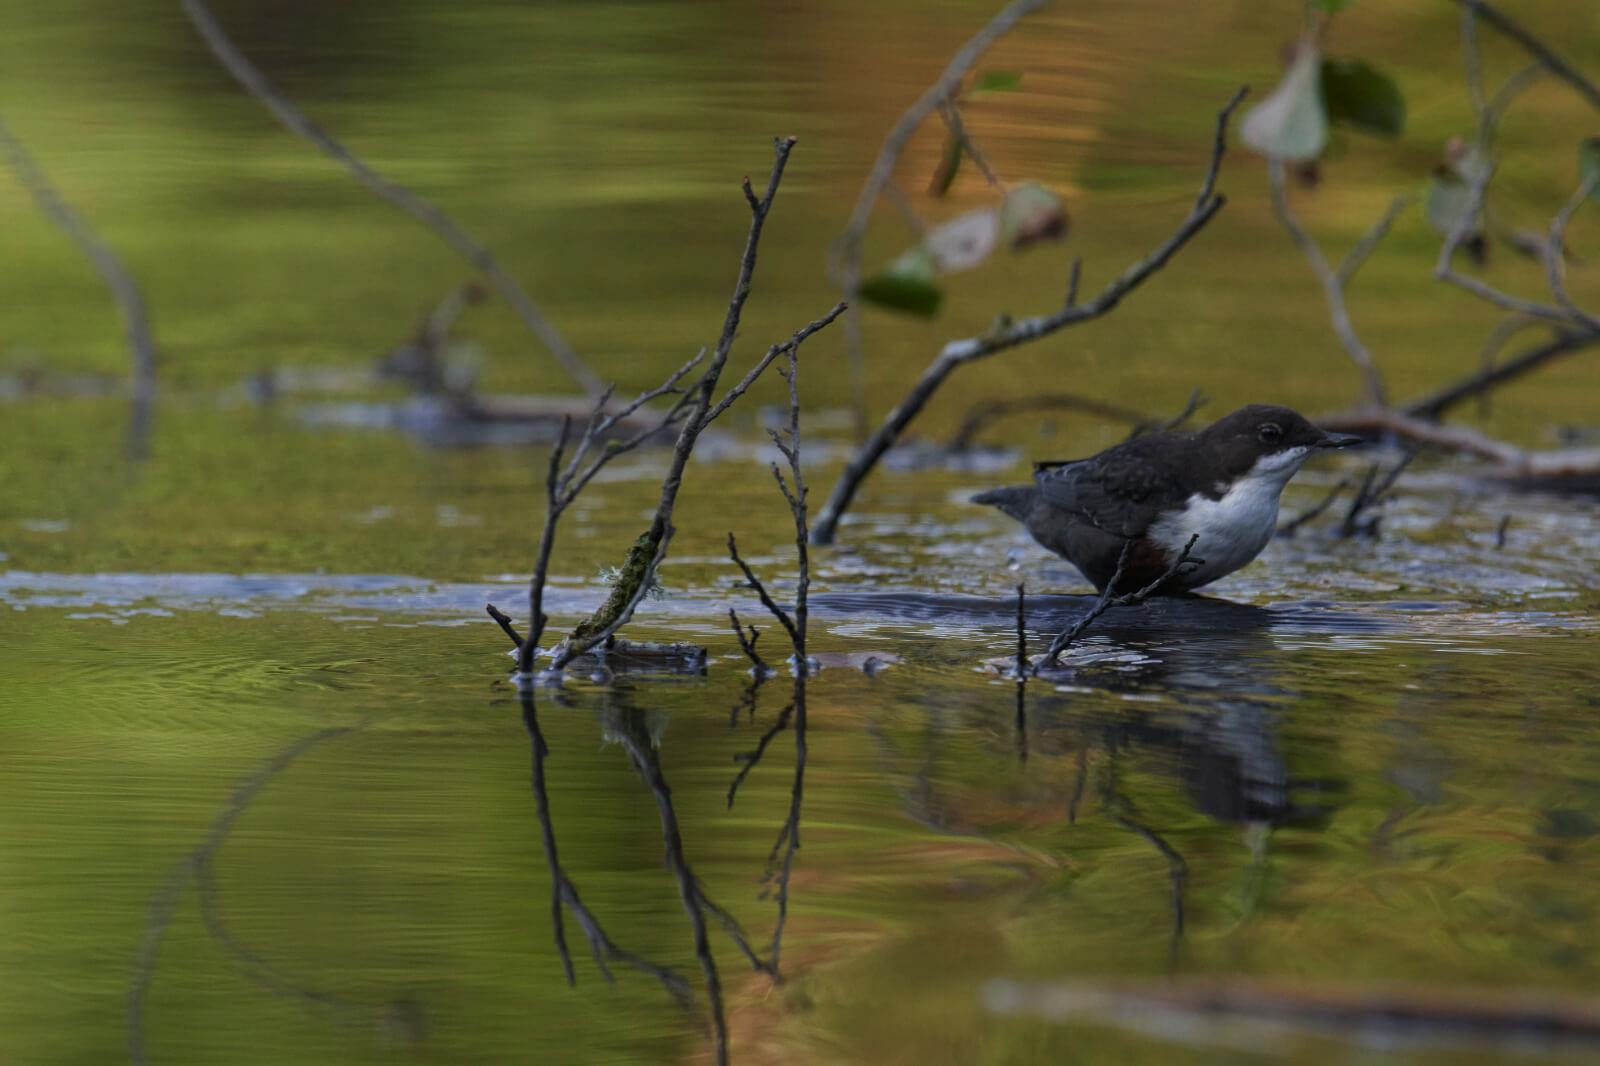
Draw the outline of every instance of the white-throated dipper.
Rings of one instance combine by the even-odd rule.
[[[1174,566],[1191,538],[1197,536],[1189,556],[1200,564],[1175,573],[1158,591],[1177,594],[1210,583],[1251,562],[1275,534],[1281,490],[1315,450],[1359,444],[1361,437],[1328,434],[1288,407],[1249,404],[1196,432],[1166,432],[1137,437],[1083,460],[1037,463],[1034,485],[998,488],[972,497],[972,502],[994,506],[1023,524],[1041,545],[1068,560],[1102,592],[1115,575],[1124,547],[1129,547],[1124,573],[1114,592],[1124,593],[1150,585]]]

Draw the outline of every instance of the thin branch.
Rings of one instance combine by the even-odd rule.
[[[1462,5],[1460,17],[1460,36],[1463,54],[1464,76],[1467,84],[1469,97],[1474,113],[1478,118],[1478,136],[1480,143],[1487,143],[1490,131],[1487,122],[1488,108],[1486,102],[1480,47],[1476,30],[1476,18],[1471,5]]]
[[[738,553],[734,535],[731,531],[728,535],[728,548],[730,556],[743,573],[749,586],[755,591],[762,604],[782,625],[796,648],[801,645],[801,637],[794,618],[772,599],[764,585]]]
[[[1552,220],[1543,254],[1548,284],[1558,303],[1583,325],[1594,331],[1600,331],[1600,318],[1581,309],[1572,301],[1565,287],[1565,230],[1576,210],[1593,196],[1600,185],[1600,167],[1576,189]]]
[[[496,258],[437,207],[410,190],[383,177],[307,117],[235,46],[201,0],[183,0],[183,9],[214,54],[233,77],[274,115],[280,123],[330,156],[373,193],[429,228],[454,250],[481,271],[531,331],[543,343],[570,377],[591,396],[601,391],[603,385],[549,320],[541,313],[515,279],[503,269]]]
[[[1131,440],[1144,435],[1169,432],[1177,428],[1185,422],[1201,407],[1211,400],[1199,387],[1193,387],[1181,410],[1169,418],[1146,418],[1135,424],[1125,440]]]
[[[1314,520],[1326,511],[1343,492],[1350,487],[1350,481],[1346,478],[1341,478],[1325,496],[1317,503],[1283,524],[1276,531],[1275,536],[1293,538],[1302,526]]]
[[[1339,531],[1339,536],[1346,538],[1356,535],[1377,537],[1379,517],[1375,516],[1364,523],[1358,520],[1363,512],[1376,509],[1404,471],[1422,450],[1420,446],[1409,450],[1385,475],[1381,480],[1374,484],[1379,467],[1376,463],[1370,467],[1361,486],[1352,500]]]
[[[938,109],[950,132],[951,136],[961,143],[967,154],[978,168],[992,189],[1004,193],[1005,187],[989,164],[986,158],[966,129],[958,107],[952,98],[944,102]]]
[[[1440,446],[1490,459],[1509,466],[1522,465],[1530,454],[1517,447],[1494,439],[1466,427],[1441,424],[1396,410],[1361,410],[1318,415],[1317,424],[1331,430],[1350,432],[1376,431],[1386,433],[1417,442]]]
[[[793,356],[805,339],[833,322],[848,306],[841,301],[822,317],[809,323],[793,334],[789,341],[772,346],[741,380],[729,389],[727,393],[709,412],[704,419],[708,423],[716,419],[743,394],[780,355]]]
[[[1594,107],[1600,108],[1600,86],[1589,80],[1519,24],[1495,8],[1479,0],[1455,0],[1501,33],[1515,42],[1553,74],[1567,82]]]
[[[1404,194],[1395,197],[1386,211],[1367,231],[1342,261],[1335,275],[1336,280],[1341,288],[1347,287],[1361,267],[1388,233],[1399,216],[1416,199],[1412,195]]]
[[[1304,255],[1324,291],[1332,326],[1342,345],[1363,376],[1363,402],[1378,407],[1387,407],[1386,390],[1380,373],[1369,351],[1357,335],[1344,299],[1344,286],[1348,280],[1343,265],[1337,273],[1329,264],[1316,241],[1296,218],[1288,202],[1284,161],[1274,156],[1268,160],[1268,178],[1274,212],[1280,224]],[[1346,261],[1352,274],[1366,253],[1356,254],[1366,242],[1365,237]],[[1379,226],[1373,228],[1376,235],[1371,242],[1374,246],[1387,226],[1381,218]]]
[[[1194,207],[1173,233],[1144,258],[1134,263],[1086,304],[1068,306],[1048,315],[1027,317],[1010,322],[983,335],[947,343],[930,366],[880,426],[859,449],[837,481],[811,532],[812,543],[831,544],[839,521],[866,476],[952,372],[960,366],[1042,337],[1062,328],[1102,316],[1115,308],[1123,298],[1164,266],[1225,204],[1225,197],[1214,192],[1215,177],[1225,146],[1226,122],[1247,89],[1241,88],[1218,114],[1211,160]]]
[[[632,590],[622,580],[614,585],[605,603],[573,631],[554,657],[553,667],[558,670],[626,625],[648,589],[664,556],[672,531],[670,520],[689,457],[702,431],[731,401],[713,404],[716,388],[729,356],[751,286],[761,234],[796,138],[774,139],[774,161],[764,196],[756,198],[747,177],[742,184],[752,217],[738,276],[721,332],[708,365],[687,396],[687,407],[661,488],[660,498],[649,529],[630,546],[621,571]],[[794,358],[802,341],[835,319],[844,309],[836,307],[832,313],[796,332],[788,344],[779,346],[759,363],[763,368],[783,350]],[[750,375],[734,388],[741,392],[754,378]]]
[[[0,150],[24,187],[29,191],[40,210],[68,235],[94,267],[111,292],[121,314],[132,363],[132,413],[124,450],[132,458],[142,458],[148,454],[148,438],[156,393],[157,351],[151,335],[147,311],[137,284],[118,257],[63,198],[5,123],[0,119]]]
[[[1001,418],[1017,414],[1051,410],[1073,410],[1095,415],[1109,420],[1137,424],[1150,420],[1148,416],[1134,410],[1074,393],[1044,393],[1010,399],[984,401],[969,408],[961,424],[945,446],[948,451],[957,452],[969,449],[980,431]]]
[[[1025,623],[1026,619],[1025,600],[1025,583],[1019,583],[1017,587],[1017,608],[1015,618],[1016,648],[1015,657],[1015,666],[1016,676],[1019,681],[1025,680],[1028,672],[1027,641]]]
[[[1561,356],[1600,344],[1600,332],[1568,331],[1558,333],[1550,341],[1525,350],[1512,358],[1484,368],[1403,407],[1403,414],[1414,419],[1435,420],[1462,401],[1487,392],[1505,382],[1520,376]]]
[[[1480,119],[1480,137],[1485,145],[1491,144],[1498,130],[1498,125],[1504,114],[1516,97],[1548,72],[1541,64],[1534,63],[1511,75],[1484,107]]]
[[[1179,574],[1192,570],[1202,564],[1204,560],[1191,558],[1190,553],[1200,537],[1198,533],[1192,535],[1179,555],[1164,573],[1145,586],[1131,593],[1116,596],[1115,591],[1121,581],[1133,544],[1132,539],[1125,543],[1119,557],[1116,569],[1095,603],[1077,622],[1057,635],[1036,667],[1034,672],[1057,667],[1060,653],[1079,638],[1089,625],[1112,607],[1133,605],[1148,599]]]
[[[757,678],[765,678],[772,670],[759,655],[754,647],[759,637],[759,632],[753,625],[749,626],[749,632],[747,637],[734,608],[730,607],[728,613],[733,630],[742,650],[752,663],[752,668]]]

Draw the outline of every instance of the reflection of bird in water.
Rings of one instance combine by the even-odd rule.
[[[1195,564],[1172,575],[1160,589],[1173,594],[1203,586],[1251,562],[1276,531],[1279,500],[1284,486],[1316,450],[1358,444],[1360,437],[1328,434],[1289,408],[1251,404],[1196,432],[1169,432],[1137,437],[1083,460],[1038,464],[1033,485],[998,488],[973,497],[973,502],[992,505],[1023,524],[1040,544],[1074,564],[1098,589],[1104,590],[1123,564],[1118,593],[1144,588],[1177,566],[1192,541]]]

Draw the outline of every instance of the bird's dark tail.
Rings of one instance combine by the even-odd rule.
[[[1012,518],[1025,523],[1040,491],[1034,485],[1004,487],[980,493],[971,497],[971,502],[984,505],[994,506]]]

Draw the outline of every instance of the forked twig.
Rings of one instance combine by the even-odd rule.
[[[1056,667],[1061,653],[1079,638],[1092,623],[1112,607],[1129,606],[1142,602],[1160,590],[1173,578],[1203,565],[1204,560],[1192,558],[1190,554],[1200,536],[1197,532],[1191,536],[1179,555],[1164,573],[1145,586],[1131,593],[1116,596],[1115,591],[1123,576],[1133,545],[1133,540],[1127,541],[1120,552],[1116,569],[1094,605],[1080,619],[1057,635],[1038,664],[1034,668],[1035,673]]]

